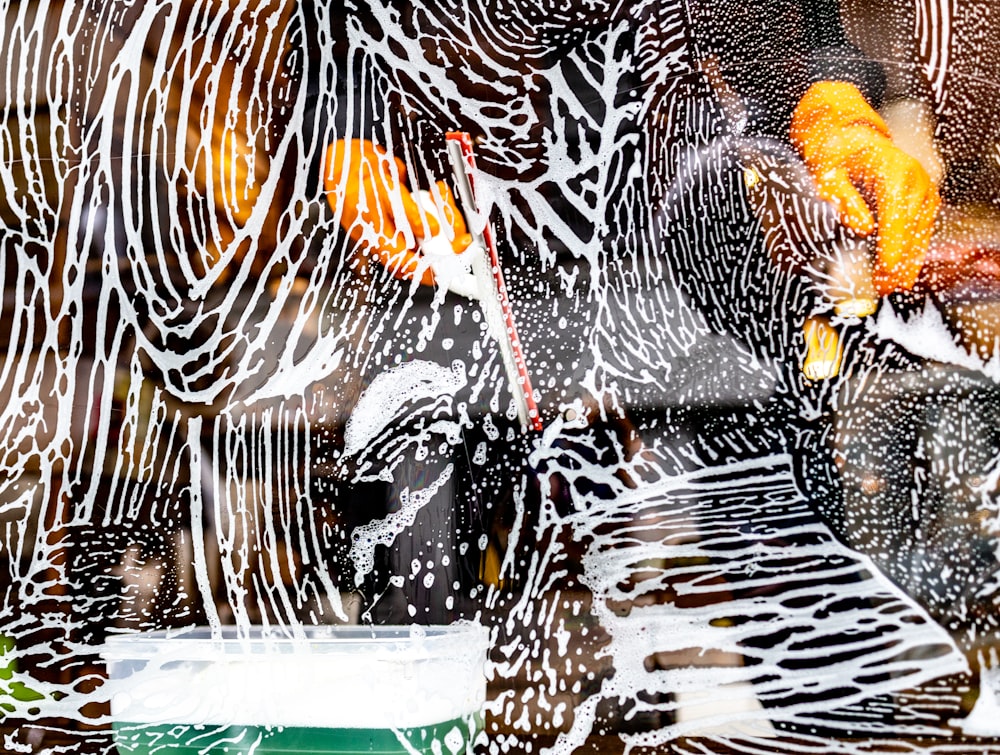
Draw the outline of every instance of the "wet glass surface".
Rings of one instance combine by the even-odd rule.
[[[301,637],[314,625],[478,623],[490,630],[487,703],[460,732],[420,735],[484,752],[984,752],[998,749],[1000,478],[1000,139],[997,8],[987,2],[732,1],[276,2],[8,2],[4,4],[0,193],[3,294],[0,323],[0,750],[112,753],[112,683],[100,652],[108,636],[204,626],[209,635]],[[267,753],[270,723],[214,720],[204,745]]]

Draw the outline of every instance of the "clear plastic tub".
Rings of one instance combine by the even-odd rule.
[[[486,686],[484,669],[489,642],[486,629],[469,623],[434,627],[305,627],[299,637],[268,636],[258,626],[245,638],[228,626],[215,635],[207,628],[117,636],[107,641],[102,652],[108,664],[111,711],[119,753],[252,753],[262,755],[285,753],[422,753],[448,755],[472,751],[472,743],[481,728]]]

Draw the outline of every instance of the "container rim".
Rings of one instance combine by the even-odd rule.
[[[461,622],[449,625],[333,625],[286,627],[241,626],[227,625],[215,628],[202,626],[115,635],[107,637],[99,652],[106,660],[121,660],[162,658],[172,660],[200,660],[212,657],[251,657],[286,654],[351,653],[374,649],[383,654],[404,654],[418,658],[487,651],[490,645],[488,628],[472,622]]]

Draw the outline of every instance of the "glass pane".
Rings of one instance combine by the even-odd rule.
[[[1000,382],[1000,128],[996,8],[985,2],[831,0],[392,2],[386,0],[63,2],[3,3],[0,147],[0,391],[0,750],[15,752],[743,752],[984,752],[998,749]]]

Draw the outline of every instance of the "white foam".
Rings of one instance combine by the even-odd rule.
[[[996,356],[987,363],[957,343],[944,320],[942,312],[928,300],[922,312],[904,320],[889,307],[883,307],[873,325],[878,338],[895,342],[916,356],[981,372],[993,380],[1000,382],[1000,359]]]
[[[164,652],[146,660],[111,659],[109,684],[113,719],[137,723],[326,727],[331,728],[406,728],[430,725],[469,716],[480,711],[485,702],[485,633],[472,625],[460,627],[454,637],[441,644],[441,637],[426,639],[414,634],[407,643],[361,642],[334,648],[299,640],[278,641],[279,652],[220,652],[213,657],[185,658],[185,639],[163,640]]]
[[[482,248],[474,244],[460,254],[456,253],[450,240],[444,231],[420,242],[419,250],[433,271],[436,282],[440,287],[473,300],[482,298],[479,285],[472,272],[472,260],[476,254],[483,254]],[[417,195],[417,200],[426,213],[440,221],[440,215],[432,194],[427,191],[419,191]]]
[[[345,455],[352,455],[367,447],[401,412],[408,403],[424,399],[433,399],[443,395],[452,396],[467,383],[463,365],[455,362],[450,369],[437,363],[424,360],[412,360],[379,374],[361,396],[345,427]]]

